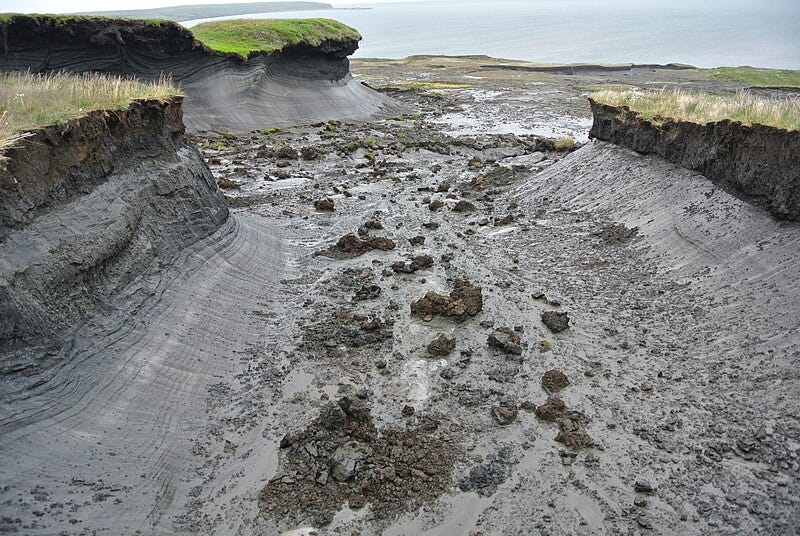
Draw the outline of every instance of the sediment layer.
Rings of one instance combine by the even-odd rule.
[[[348,57],[358,48],[358,41],[351,39],[325,41],[318,46],[297,45],[269,53],[251,53],[248,58],[212,51],[194,39],[190,31],[174,23],[94,18],[60,19],[57,25],[53,19],[15,15],[10,21],[0,24],[3,40],[3,54],[0,58],[0,71],[29,70],[33,72],[71,71],[76,73],[95,71],[135,77],[145,80],[156,80],[165,75],[181,86],[186,96],[184,107],[187,128],[194,132],[224,129],[235,132],[328,120],[361,120],[396,110],[397,106],[392,100],[356,81],[350,74]]]
[[[749,125],[727,120],[700,124],[691,122],[668,120],[656,123],[642,118],[634,111],[626,107],[606,105],[590,99],[594,120],[589,137],[614,143],[644,154],[656,154],[672,162],[700,173],[732,193],[767,210],[778,219],[800,220],[800,133],[759,124]]]
[[[176,97],[166,102],[137,101],[124,111],[97,111],[64,124],[35,130],[7,152],[0,175],[0,352],[25,346],[58,346],[76,327],[100,311],[120,308],[115,299],[123,289],[137,278],[170,263],[176,253],[217,229],[227,219],[228,210],[211,174],[196,149],[186,143],[181,115],[181,99]],[[4,368],[11,362],[4,358]]]

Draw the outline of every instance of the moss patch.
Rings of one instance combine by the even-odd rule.
[[[191,29],[194,37],[212,50],[228,53],[233,53],[245,58],[251,53],[279,51],[291,45],[306,44],[312,46],[319,46],[325,41],[361,40],[361,36],[356,30],[337,21],[326,19],[243,19],[207,22],[199,24]]]

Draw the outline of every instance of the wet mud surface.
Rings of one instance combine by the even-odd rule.
[[[563,148],[524,132],[491,132],[505,120],[511,94],[544,102],[562,86],[543,84],[490,98],[478,117],[487,130],[460,136],[443,126],[442,118],[474,104],[474,90],[392,89],[391,94],[421,114],[369,123],[326,123],[245,136],[215,134],[196,138],[233,211],[226,226],[162,271],[150,307],[86,327],[66,361],[85,363],[82,385],[64,389],[58,400],[25,394],[31,379],[5,381],[17,387],[3,408],[2,532],[25,534],[431,534],[790,534],[798,525],[798,370],[799,228],[735,199],[699,175],[601,142]],[[588,115],[588,104],[567,111],[571,97],[554,101],[551,128],[567,134]],[[72,385],[63,377],[52,385]]]

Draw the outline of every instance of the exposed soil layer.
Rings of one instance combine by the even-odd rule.
[[[181,115],[181,98],[173,98],[167,102],[137,101],[124,111],[97,111],[64,124],[37,129],[5,152],[8,158],[0,170],[0,309],[0,342],[4,350],[19,348],[20,355],[3,358],[2,369],[33,366],[24,350],[24,343],[57,348],[79,324],[114,307],[122,289],[148,272],[170,262],[174,254],[218,229],[228,217],[228,210],[212,176],[196,149],[186,143]]]
[[[1,25],[4,53],[0,58],[0,71],[22,71],[42,72],[63,71],[79,72],[96,71],[136,77],[145,80],[156,80],[165,75],[170,76],[186,94],[185,121],[190,131],[222,130],[240,132],[315,121],[365,119],[400,109],[389,99],[351,78],[347,56],[358,48],[356,40],[326,41],[315,47],[304,45],[291,46],[275,53],[253,53],[246,60],[236,55],[212,52],[193,38],[191,32],[174,23],[144,24],[139,21],[80,18],[61,21],[18,15]]]
[[[612,106],[590,100],[594,121],[590,133],[590,137],[619,144],[644,154],[655,154],[702,174],[733,193],[766,208],[778,219],[797,220],[800,216],[800,131],[791,131],[758,124],[750,126],[734,121],[720,121],[701,124],[685,121],[664,120],[656,122],[643,119],[635,112],[624,106]]]

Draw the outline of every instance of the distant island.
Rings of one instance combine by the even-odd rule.
[[[101,11],[74,13],[78,15],[84,15],[131,18],[153,18],[180,21],[260,13],[314,10],[324,10],[333,9],[330,4],[318,2],[253,2],[249,3],[225,4],[203,4],[185,5],[148,9]]]

